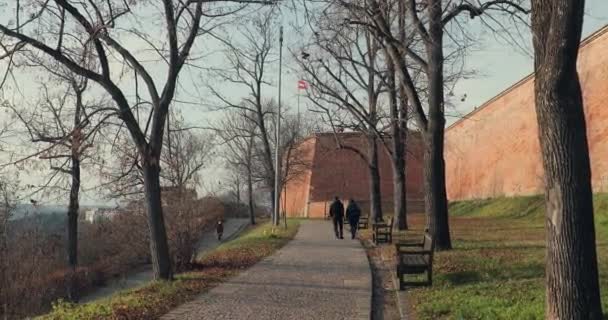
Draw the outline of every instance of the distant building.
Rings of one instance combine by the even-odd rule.
[[[93,208],[87,210],[84,212],[85,220],[90,223],[95,223],[104,220],[111,220],[121,213],[118,208]]]

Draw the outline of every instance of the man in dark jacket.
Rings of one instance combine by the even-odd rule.
[[[335,234],[337,238],[343,239],[343,229],[344,211],[344,207],[338,196],[336,196],[334,201],[330,206],[330,216],[332,217]]]
[[[346,211],[346,216],[348,220],[350,226],[351,234],[351,239],[355,238],[359,220],[361,214],[361,210],[353,199],[350,199]]]

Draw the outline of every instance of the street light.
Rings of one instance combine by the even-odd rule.
[[[283,25],[280,28],[280,35],[279,40],[280,44],[279,51],[279,69],[278,92],[278,108],[277,113],[275,135],[276,139],[275,150],[275,175],[274,196],[275,194],[274,203],[274,212],[273,221],[274,225],[278,225],[280,221],[280,184],[280,174],[281,170],[280,165],[280,132],[281,124],[280,126],[281,118],[281,102],[282,58],[283,36]]]

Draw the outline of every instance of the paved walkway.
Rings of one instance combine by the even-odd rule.
[[[195,300],[179,307],[160,319],[166,320],[189,319],[279,319],[283,320],[294,319],[330,319],[369,320],[371,312],[371,272],[366,255],[358,240],[343,239],[334,239],[331,223],[327,221],[307,221],[302,223],[296,238],[272,256],[262,261],[243,273],[200,296]]]
[[[218,242],[216,234],[215,228],[204,233],[198,243],[198,246],[196,254],[194,258],[195,261],[199,260],[205,256],[211,249],[213,249],[223,242],[228,241],[235,237],[249,225],[249,219],[238,218],[229,218],[224,223],[224,230],[222,240]]]
[[[109,281],[107,285],[98,288],[80,299],[80,303],[86,303],[111,296],[116,292],[137,287],[145,284],[153,280],[154,276],[151,264],[142,267],[140,271],[129,274],[124,277],[116,278]],[[249,219],[227,219],[225,222],[223,238],[221,242],[216,239],[215,228],[204,232],[198,244],[198,248],[196,253],[195,260],[198,260],[211,250],[216,247],[221,243],[229,240],[239,234],[249,223]]]

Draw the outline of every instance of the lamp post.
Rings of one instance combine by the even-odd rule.
[[[281,111],[282,103],[281,99],[282,61],[283,33],[283,28],[281,25],[280,30],[280,36],[279,40],[280,44],[279,51],[279,69],[278,92],[278,106],[276,122],[275,139],[276,142],[275,147],[275,166],[274,205],[274,212],[273,221],[274,225],[279,225],[280,219],[280,190],[281,192],[280,183],[280,175],[281,171],[280,164],[280,145]]]

